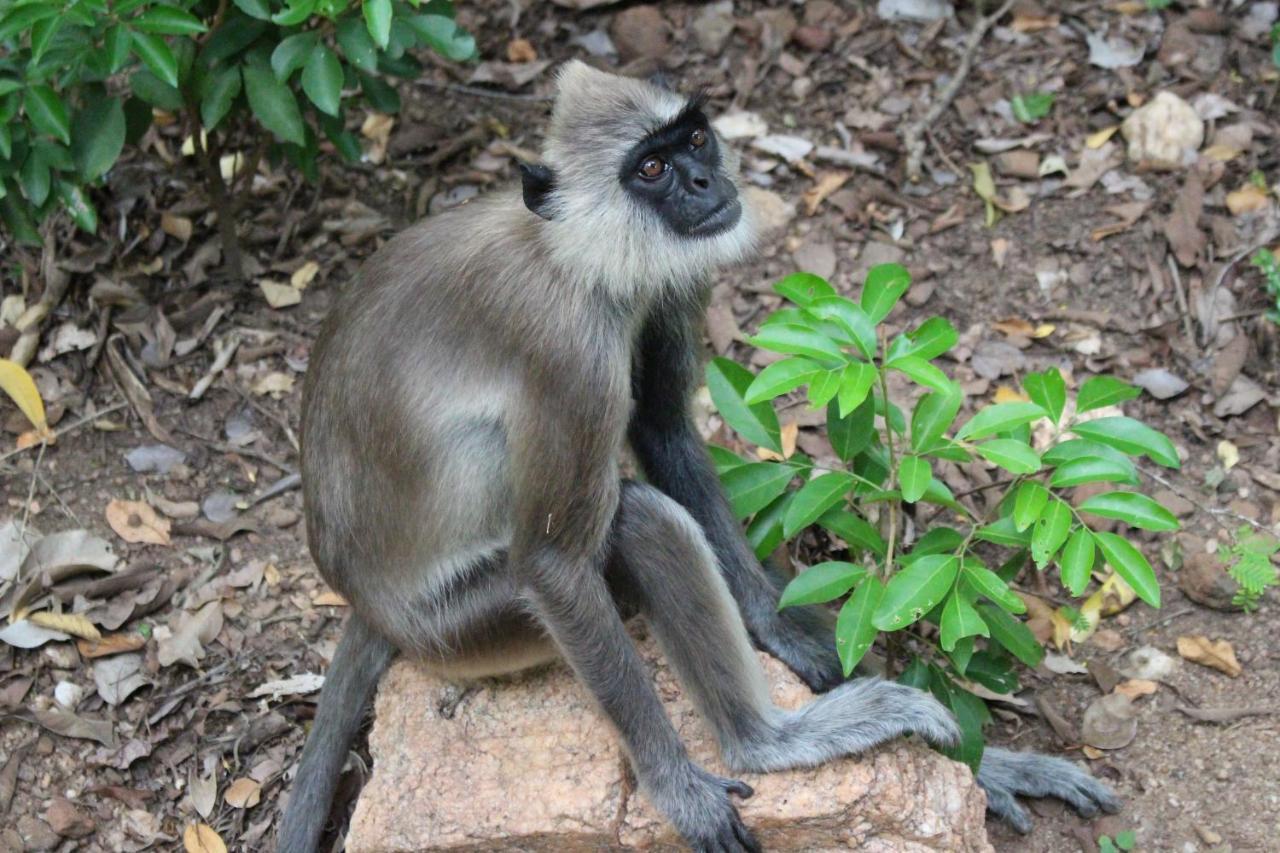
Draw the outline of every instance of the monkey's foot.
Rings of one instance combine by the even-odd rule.
[[[687,776],[682,783],[667,779],[657,785],[646,786],[654,802],[666,815],[696,853],[763,853],[759,843],[741,818],[731,796],[747,799],[755,793],[750,786],[738,780],[718,776],[690,763],[686,768]]]
[[[1110,788],[1086,772],[1065,759],[1026,752],[1017,752],[989,746],[984,752],[976,778],[980,786],[986,791],[989,811],[1010,824],[1019,832],[1028,833],[1033,826],[1028,812],[1016,800],[1016,796],[1055,797],[1069,803],[1082,817],[1095,817],[1101,810],[1112,814],[1120,810],[1121,802]]]

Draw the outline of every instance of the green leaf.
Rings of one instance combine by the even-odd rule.
[[[837,618],[835,634],[838,655],[842,665],[844,675],[848,677],[873,644],[877,633],[873,618],[886,590],[878,578],[867,576],[842,607]]]
[[[1004,469],[1016,475],[1032,474],[1040,470],[1041,466],[1040,458],[1030,446],[1024,442],[1011,439],[994,439],[977,446],[976,451],[983,457]]]
[[[207,28],[203,22],[187,11],[172,6],[155,5],[127,23],[134,29],[149,33],[188,36],[206,32]]]
[[[764,368],[754,379],[746,391],[744,398],[745,402],[750,405],[772,400],[809,382],[819,373],[825,371],[822,366],[808,359],[800,357],[793,357],[772,363]]]
[[[913,412],[911,424],[911,448],[917,452],[923,452],[938,442],[954,420],[959,410],[963,397],[960,389],[956,388],[948,392],[939,391],[927,393],[920,398]]]
[[[975,440],[1010,431],[1045,416],[1045,412],[1040,406],[1029,402],[1017,401],[990,405],[979,410],[956,434],[957,439]]]
[[[951,588],[959,569],[959,560],[953,555],[935,554],[923,557],[898,571],[887,584],[883,598],[876,610],[873,622],[879,630],[892,631],[900,629],[916,622],[940,602]]]
[[[885,366],[900,371],[909,377],[918,384],[942,393],[951,393],[958,386],[948,378],[944,372],[926,360],[915,356],[903,356]]]
[[[976,538],[996,544],[1012,547],[1022,547],[1029,542],[1030,534],[1016,529],[1012,516],[1004,516],[991,524],[981,527],[975,533]]]
[[[303,90],[315,106],[321,111],[332,116],[338,116],[343,82],[343,74],[341,66],[335,55],[326,47],[322,45],[312,52],[303,70],[301,81]]]
[[[363,0],[363,14],[369,34],[377,46],[382,49],[386,49],[389,41],[392,17],[393,13],[391,0]]]
[[[996,606],[984,603],[978,605],[977,609],[990,630],[990,637],[1028,666],[1034,667],[1038,665],[1043,657],[1044,649],[1026,625]]]
[[[271,16],[271,21],[280,26],[287,27],[299,25],[310,18],[317,4],[317,0],[297,0],[296,4],[293,0],[289,0],[289,6],[284,10]]]
[[[983,566],[975,560],[966,560],[963,569],[964,578],[976,593],[983,595],[1010,613],[1019,614],[1026,612],[1026,606],[1022,599],[1009,588],[1008,584],[995,573]]]
[[[966,670],[966,677],[1000,694],[1013,693],[1018,687],[1017,677],[1006,657],[1002,655],[997,656],[992,650],[982,650],[974,653]]]
[[[1025,123],[1034,123],[1048,115],[1052,108],[1054,101],[1054,94],[1047,92],[1036,92],[1015,95],[1011,100],[1010,104],[1014,117],[1019,121]]]
[[[8,42],[12,37],[28,30],[37,22],[58,15],[61,11],[61,7],[58,3],[49,3],[29,3],[23,6],[14,7],[13,3],[6,3],[4,7],[6,14],[0,15],[0,42]]]
[[[0,123],[0,159],[7,160],[12,156],[12,145],[11,132],[7,124]],[[5,190],[3,181],[0,181],[0,198],[4,198]]]
[[[875,407],[873,399],[869,397],[847,417],[840,417],[836,404],[829,405],[827,416],[828,437],[835,451],[842,461],[850,462],[869,445],[874,434]]]
[[[1100,516],[1121,520],[1134,527],[1156,531],[1171,531],[1179,529],[1180,524],[1172,513],[1152,498],[1136,493],[1119,491],[1096,495],[1086,500],[1077,508],[1082,512],[1087,512]]]
[[[906,456],[899,462],[898,479],[903,499],[907,503],[915,503],[923,496],[932,478],[932,472],[928,461],[918,456]]]
[[[882,558],[886,553],[886,544],[876,529],[866,521],[848,510],[840,508],[834,508],[824,513],[817,521],[825,529],[842,539],[853,548],[868,551]]]
[[[362,21],[355,17],[348,17],[339,21],[336,27],[336,38],[347,61],[360,70],[371,73],[377,71],[377,49]]]
[[[1073,517],[1070,506],[1055,497],[1046,507],[1035,524],[1031,541],[1031,550],[1033,559],[1037,566],[1043,569],[1063,545],[1069,535]]]
[[[243,12],[247,15],[253,18],[265,21],[270,19],[271,13],[266,0],[233,0],[234,4]]]
[[[747,339],[751,344],[764,349],[783,353],[809,356],[823,361],[841,363],[846,360],[839,346],[824,335],[811,329],[797,325],[771,325],[760,328],[756,335]]]
[[[1138,479],[1132,465],[1126,465],[1108,459],[1084,457],[1066,463],[1056,468],[1050,480],[1050,486],[1062,488],[1097,482],[1117,482],[1138,485]]]
[[[948,320],[936,316],[929,319],[914,331],[897,337],[890,346],[886,355],[886,361],[890,362],[905,356],[913,356],[929,360],[935,358],[949,350],[958,340],[958,333]]]
[[[49,162],[42,149],[38,147],[30,150],[22,165],[18,175],[19,182],[22,188],[23,194],[33,207],[41,207],[49,197],[52,185]]]
[[[1042,454],[1042,462],[1047,465],[1060,466],[1066,462],[1081,458],[1091,457],[1107,459],[1128,467],[1137,475],[1136,469],[1126,454],[1105,445],[1083,439],[1071,439],[1051,447]]]
[[[477,52],[474,37],[456,25],[451,16],[429,12],[432,6],[428,3],[427,14],[410,16],[404,20],[417,34],[422,43],[430,47],[438,53],[454,62],[463,62],[474,58]]]
[[[872,322],[877,324],[887,316],[911,284],[910,276],[905,267],[895,263],[873,266],[868,272],[860,300],[860,304]]]
[[[1061,581],[1074,597],[1082,596],[1088,584],[1095,560],[1095,546],[1093,536],[1089,530],[1081,528],[1071,535],[1059,559]]]
[[[777,609],[792,606],[825,603],[844,595],[868,575],[866,569],[847,562],[825,562],[809,567],[795,576],[783,591]]]
[[[289,36],[280,41],[272,52],[270,62],[273,71],[277,80],[284,84],[293,73],[307,64],[309,58],[320,42],[318,33],[313,30]]]
[[[53,89],[45,85],[32,85],[26,90],[23,101],[24,111],[38,132],[57,138],[65,144],[70,144],[70,124],[67,110],[61,99]]]
[[[836,297],[836,291],[826,280],[815,274],[804,272],[799,272],[787,276],[774,285],[774,289],[778,294],[799,306],[806,307],[815,299],[822,297]]]
[[[1039,517],[1050,497],[1049,493],[1040,483],[1031,481],[1021,483],[1015,495],[1012,515],[1013,525],[1017,531],[1026,531]]]
[[[1109,376],[1094,376],[1084,382],[1077,395],[1077,414],[1120,403],[1137,397],[1141,393],[1139,389],[1129,384]]]
[[[788,465],[764,462],[743,464],[725,473],[721,481],[734,513],[738,518],[745,518],[764,508],[782,494],[795,475],[795,471]]]
[[[755,444],[781,453],[780,428],[776,413],[769,403],[749,404],[745,402],[745,395],[755,378],[747,369],[729,359],[715,357],[706,367],[707,385],[715,407],[727,424],[744,438]]]
[[[251,110],[261,124],[283,141],[301,146],[305,144],[305,132],[302,117],[292,91],[276,79],[274,73],[264,68],[247,65],[243,69],[244,86]]]
[[[130,89],[137,98],[154,107],[174,112],[182,109],[184,105],[181,94],[175,87],[163,81],[149,71],[141,68],[130,77]]]
[[[940,644],[943,650],[948,652],[954,650],[959,639],[970,636],[989,636],[989,630],[973,605],[957,593],[953,593],[947,600],[943,608],[940,623]]]
[[[234,65],[223,68],[212,77],[201,101],[200,109],[202,123],[207,130],[215,129],[230,110],[242,87],[240,68]]]
[[[88,233],[95,233],[98,221],[96,210],[80,188],[66,181],[57,181],[57,188],[58,195],[73,220],[80,229]]]
[[[1084,438],[1093,440],[1130,455],[1144,455],[1162,466],[1175,469],[1180,467],[1180,459],[1171,441],[1160,432],[1132,418],[1121,416],[1113,416],[1073,424],[1072,431]]]
[[[983,700],[957,685],[952,684],[945,703],[951,710],[961,730],[961,739],[959,744],[945,749],[945,754],[954,760],[965,763],[976,775],[985,749],[982,727],[990,718],[990,714]]]
[[[94,181],[114,164],[124,146],[126,126],[122,103],[118,99],[102,97],[88,101],[85,107],[76,115],[71,150],[82,182],[87,183]]]
[[[838,296],[818,297],[806,306],[808,313],[827,321],[836,323],[848,332],[849,338],[861,354],[868,359],[874,358],[877,348],[875,325],[859,305],[846,298]]]
[[[733,468],[748,464],[746,460],[727,448],[711,444],[707,444],[706,448],[718,475],[722,475]]]
[[[1055,424],[1060,423],[1066,401],[1066,384],[1058,368],[1052,367],[1042,372],[1028,374],[1023,381],[1022,385],[1031,401],[1041,407],[1050,417]]]
[[[839,412],[841,417],[846,417],[865,401],[879,376],[878,372],[872,365],[859,362],[853,362],[845,366],[841,376],[838,396]]]
[[[838,504],[853,488],[856,482],[852,475],[839,471],[823,474],[813,479],[803,485],[792,502],[784,519],[784,536],[790,537],[809,526],[827,511]]]
[[[1116,573],[1130,585],[1138,596],[1153,607],[1160,607],[1160,587],[1154,572],[1148,561],[1128,540],[1114,533],[1095,531],[1092,535],[1108,564],[1114,569]]]
[[[70,13],[59,16],[44,19],[33,26],[31,30],[31,59],[28,67],[38,64],[55,36],[61,29],[64,22],[70,20]]]
[[[795,492],[785,492],[767,506],[755,514],[746,528],[746,538],[756,558],[762,561],[784,541],[783,526],[782,522],[787,508],[794,497]]]
[[[178,66],[173,53],[170,48],[160,36],[136,31],[131,31],[134,52],[157,78],[175,88],[178,86]]]
[[[841,368],[830,370],[823,370],[814,377],[807,388],[807,398],[812,408],[817,409],[827,405],[836,397],[840,389],[843,372]]]
[[[113,74],[119,72],[127,62],[132,41],[128,30],[123,26],[115,26],[108,30],[104,39],[104,49],[107,60],[108,71]]]

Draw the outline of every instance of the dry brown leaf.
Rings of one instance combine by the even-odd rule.
[[[223,840],[213,828],[203,823],[188,825],[183,834],[183,843],[186,853],[227,853],[227,847]]]
[[[1134,225],[1150,205],[1144,202],[1131,202],[1105,207],[1105,212],[1117,217],[1118,221],[1094,229],[1091,233],[1091,238],[1094,242],[1098,242],[1108,237],[1124,232]]]
[[[166,545],[170,544],[170,524],[168,520],[160,517],[149,504],[141,501],[129,501],[114,499],[107,505],[105,513],[107,522],[117,534],[127,542],[136,543]]]
[[[1131,700],[1135,700],[1141,696],[1150,695],[1156,692],[1159,686],[1157,682],[1144,679],[1129,679],[1119,684],[1114,688],[1114,692],[1127,696]]]
[[[167,234],[184,243],[189,241],[193,232],[193,223],[189,218],[172,214],[166,211],[161,216],[161,229]]]
[[[313,606],[327,606],[344,607],[349,605],[346,599],[339,594],[331,590],[324,590],[315,596],[312,601]]]
[[[1029,320],[1013,317],[1004,319],[991,323],[993,329],[1000,332],[1008,337],[1016,337],[1029,338],[1033,336],[1036,328]]]
[[[1001,385],[996,388],[993,398],[994,403],[1022,402],[1026,402],[1030,399],[1025,394],[1007,385]]]
[[[1221,162],[1227,162],[1242,154],[1241,150],[1229,145],[1218,143],[1206,147],[1201,153],[1205,158]]]
[[[994,262],[999,269],[1003,269],[1011,244],[1006,238],[997,238],[991,241],[991,249]]]
[[[760,459],[766,461],[784,461],[792,456],[795,451],[799,425],[795,420],[781,426],[780,434],[782,450],[781,454],[766,448],[757,448],[757,454]]]
[[[96,641],[101,640],[101,635],[97,628],[84,616],[79,614],[44,612],[29,613],[26,618],[32,623],[40,627],[61,632],[87,640]]]
[[[538,57],[537,52],[531,42],[523,38],[517,38],[509,42],[506,49],[507,61],[514,63],[524,63],[536,61]]]
[[[1086,139],[1086,148],[1092,150],[1100,148],[1109,141],[1114,134],[1120,129],[1120,125],[1113,125],[1090,134]]]
[[[1020,10],[1015,7],[1013,19],[1010,26],[1014,31],[1024,33],[1057,28],[1060,22],[1060,16],[1056,14],[1050,14],[1038,9],[1026,9]]]
[[[1243,670],[1236,657],[1231,643],[1225,639],[1214,641],[1203,635],[1178,636],[1177,643],[1177,652],[1185,659],[1220,671],[1233,678],[1241,675]]]
[[[1225,201],[1227,207],[1233,215],[1238,216],[1264,209],[1270,204],[1267,192],[1263,189],[1251,183],[1246,183],[1237,190],[1227,193]]]
[[[138,633],[117,633],[103,636],[96,641],[91,641],[82,639],[77,641],[76,645],[82,657],[88,659],[98,658],[122,653],[135,651],[145,646],[146,638]]]
[[[261,784],[249,777],[243,777],[234,781],[224,792],[224,801],[230,806],[234,808],[246,809],[251,808],[259,803],[261,794]]]
[[[1164,224],[1164,233],[1179,263],[1186,268],[1194,266],[1206,248],[1208,240],[1206,235],[1199,225],[1204,203],[1204,190],[1203,183],[1198,173],[1193,170],[1188,172],[1184,185],[1176,200],[1172,211]]]
[[[821,174],[813,186],[804,192],[802,197],[806,215],[813,216],[823,201],[842,187],[852,176],[852,172],[842,171],[829,171]]]
[[[280,371],[273,371],[264,375],[255,382],[251,388],[254,394],[260,396],[269,394],[276,398],[292,392],[295,381],[293,375]]]

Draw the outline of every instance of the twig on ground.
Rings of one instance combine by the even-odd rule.
[[[459,95],[529,103],[551,103],[555,96],[532,94],[512,93],[463,84],[453,83],[444,83],[428,79],[421,79],[417,82],[424,87]]]
[[[1163,616],[1143,625],[1133,626],[1125,630],[1125,633],[1134,636],[1143,632],[1175,620],[1182,617],[1196,612],[1196,608],[1190,607]]]
[[[978,49],[983,39],[992,26],[1010,10],[1015,0],[1005,0],[995,12],[987,16],[979,16],[974,23],[967,38],[961,60],[952,77],[925,115],[908,126],[903,135],[903,146],[907,153],[906,178],[913,183],[920,181],[923,160],[926,147],[925,131],[931,128],[942,116],[951,105],[970,72]]]
[[[109,407],[85,416],[64,427],[54,431],[55,438],[60,438],[88,423],[125,408],[130,404],[126,402],[120,402]],[[43,445],[34,445],[16,449],[0,455],[0,464],[16,456]]]
[[[1193,347],[1197,346],[1188,302],[1185,289],[1174,257],[1166,254],[1166,259],[1178,304],[1185,335],[1188,343]]]
[[[1158,474],[1143,467],[1139,466],[1139,472],[1167,488],[1175,494],[1192,504],[1198,510],[1216,518],[1229,517],[1239,520],[1265,533],[1274,533],[1271,529],[1257,521],[1228,508],[1213,507],[1207,505],[1172,482]],[[1218,521],[1225,527],[1225,523]]]
[[[1223,285],[1227,276],[1242,259],[1250,256],[1259,249],[1268,246],[1280,237],[1280,222],[1273,222],[1251,245],[1234,254],[1220,267],[1215,276],[1213,284],[1206,291],[1206,304],[1210,315],[1201,321],[1201,331],[1204,338],[1204,346],[1208,345],[1208,333],[1210,328],[1216,324],[1218,319],[1215,315],[1216,307],[1216,293]]]

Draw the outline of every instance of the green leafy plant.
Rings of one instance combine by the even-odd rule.
[[[1253,256],[1250,261],[1262,272],[1264,287],[1267,294],[1274,304],[1267,312],[1267,316],[1272,322],[1280,324],[1280,262],[1277,258],[1276,254],[1265,248],[1261,248]]]
[[[1270,32],[1270,38],[1272,49],[1271,55],[1273,63],[1277,68],[1280,68],[1280,23],[1275,23]]]
[[[1160,11],[1169,8],[1172,4],[1173,0],[1145,0],[1146,8],[1150,11]]]
[[[762,560],[785,542],[807,534],[834,558],[802,570],[783,592],[781,607],[841,602],[833,640],[847,675],[883,634],[892,671],[900,649],[913,653],[899,680],[930,690],[956,713],[965,737],[953,755],[977,766],[988,708],[970,689],[972,684],[1004,694],[1016,689],[1015,659],[1034,667],[1043,655],[1042,645],[1019,618],[1026,604],[1010,584],[1029,565],[1041,573],[1054,566],[1070,596],[1083,596],[1095,571],[1107,565],[1146,602],[1159,606],[1160,588],[1148,560],[1123,535],[1090,529],[1080,513],[1115,519],[1142,530],[1173,531],[1180,525],[1157,501],[1127,488],[1139,484],[1134,456],[1177,468],[1180,461],[1168,437],[1130,417],[1087,414],[1138,396],[1138,389],[1110,377],[1093,377],[1082,384],[1069,411],[1067,386],[1057,368],[1030,374],[1022,380],[1026,399],[986,405],[953,430],[964,400],[961,388],[934,364],[959,338],[951,323],[938,316],[888,340],[881,324],[911,284],[907,269],[893,263],[871,268],[858,302],[839,295],[823,278],[802,272],[780,280],[775,289],[792,304],[770,314],[750,343],[785,356],[756,374],[726,358],[715,359],[706,368],[710,394],[725,422],[747,441],[769,451],[766,461],[751,461],[723,447],[710,448],[733,509],[746,523],[746,537]],[[799,452],[785,458],[774,400],[802,391],[811,406],[826,410],[827,434],[839,464],[822,464]],[[1003,471],[1003,495],[987,518],[962,503],[934,473],[939,461],[963,463],[982,458]],[[889,391],[889,374],[899,374],[924,391],[908,414]],[[1090,483],[1115,483],[1116,490],[1096,495],[1075,509],[1062,495],[1063,490]],[[1050,437],[1039,449],[1031,443],[1032,425],[1043,424]]]
[[[1114,838],[1104,835],[1099,837],[1098,842],[1100,853],[1119,853],[1119,851],[1131,851],[1136,849],[1136,833],[1130,829],[1116,834]]]
[[[1053,106],[1055,97],[1052,93],[1040,92],[1033,92],[1017,95],[1010,101],[1013,114],[1021,123],[1035,123],[1049,114]]]
[[[1233,599],[1233,603],[1243,608],[1247,612],[1256,610],[1266,590],[1280,582],[1280,575],[1271,559],[1280,549],[1280,539],[1242,525],[1236,532],[1232,545],[1218,556],[1228,567],[1227,572],[1240,586]]]
[[[39,243],[38,223],[61,208],[85,231],[95,231],[98,215],[85,189],[104,178],[128,142],[138,140],[156,116],[181,119],[199,158],[220,222],[229,264],[239,267],[233,210],[219,160],[228,139],[237,135],[250,151],[249,166],[256,166],[257,157],[285,158],[313,179],[322,140],[348,160],[360,157],[359,141],[346,127],[346,106],[358,96],[379,112],[397,112],[400,99],[386,77],[415,77],[422,69],[410,49],[424,45],[457,62],[475,56],[475,40],[456,25],[449,0],[232,0],[0,0],[0,221],[19,241]]]

